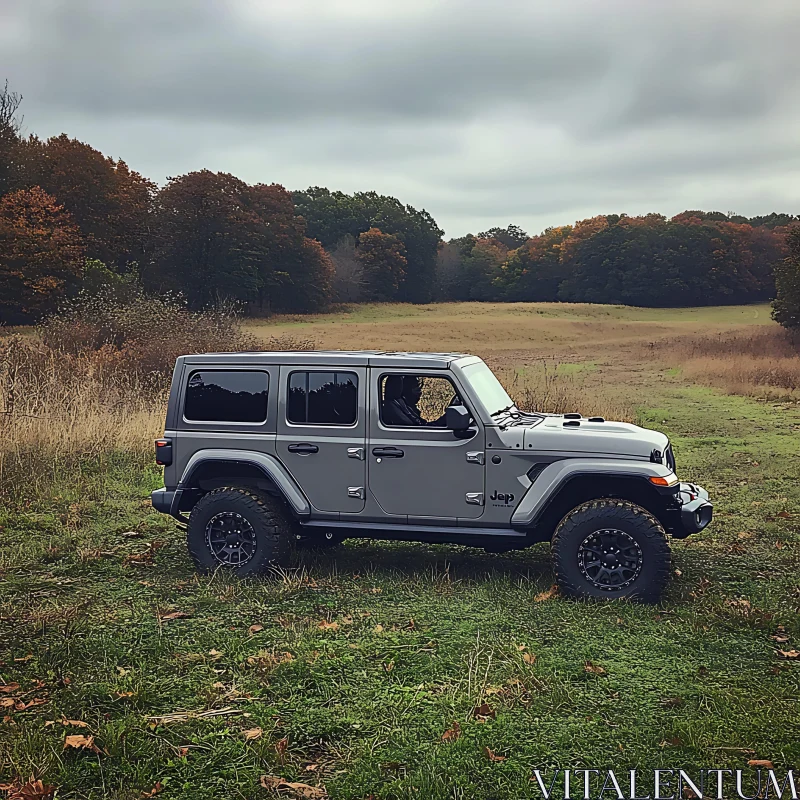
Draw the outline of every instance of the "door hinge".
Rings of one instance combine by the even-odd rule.
[[[484,504],[484,493],[472,492],[474,493],[466,493],[466,503],[474,505],[483,506]]]
[[[481,465],[485,464],[485,455],[483,451],[478,451],[476,452],[466,452],[466,458],[467,462],[480,464]]]
[[[364,487],[348,487],[348,496],[352,498],[363,499],[365,498],[365,491]]]
[[[347,449],[347,457],[359,460],[365,460],[365,449],[362,447],[351,447]]]

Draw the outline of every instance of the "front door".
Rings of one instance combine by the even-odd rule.
[[[320,369],[287,367],[281,367],[276,449],[279,457],[303,490],[314,510],[330,513],[358,513],[364,509],[366,492],[366,398],[367,392],[366,369],[349,367]]]
[[[444,412],[458,392],[450,377],[445,377],[443,373],[371,369],[370,429],[367,450],[369,490],[385,514],[408,517],[409,521],[424,524],[427,518],[434,524],[437,520],[476,519],[484,512],[484,456],[485,432],[480,422],[475,422],[463,439],[444,427]]]

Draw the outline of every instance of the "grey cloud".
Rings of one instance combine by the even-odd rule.
[[[529,226],[569,222],[583,214],[623,210],[676,212],[685,207],[712,206],[748,213],[797,209],[800,166],[795,145],[800,128],[800,65],[795,44],[800,33],[800,6],[793,0],[560,0],[556,3],[477,0],[434,2],[343,0],[334,6],[327,0],[3,0],[0,21],[0,74],[24,95],[27,127],[43,136],[68,131],[158,180],[200,167],[230,171],[249,181],[277,181],[296,189],[312,183],[347,190],[374,188],[430,210],[452,235],[505,220]]]

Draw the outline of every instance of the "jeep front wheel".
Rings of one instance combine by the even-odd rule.
[[[572,510],[559,524],[552,541],[554,564],[558,584],[563,594],[577,598],[627,598],[651,603],[658,602],[668,579],[670,563],[670,549],[664,529],[655,517],[639,506],[624,500],[605,499],[588,502]]]
[[[291,549],[291,519],[279,500],[265,494],[259,494],[246,489],[226,487],[205,494],[192,509],[187,530],[187,543],[190,554],[198,571],[206,573],[221,568],[230,570],[240,577],[250,577],[266,573],[276,566],[285,565]]]

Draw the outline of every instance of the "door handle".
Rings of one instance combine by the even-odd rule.
[[[303,455],[307,455],[317,453],[320,448],[316,445],[308,443],[299,443],[297,444],[290,444],[287,448],[289,452]]]
[[[405,455],[403,450],[395,447],[377,447],[372,449],[372,454],[377,457],[394,458],[401,458]]]

